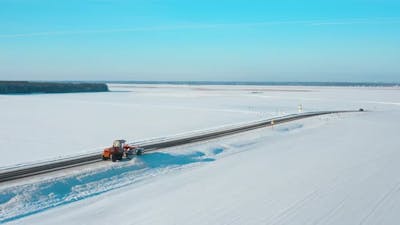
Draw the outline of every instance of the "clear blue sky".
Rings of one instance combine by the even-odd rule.
[[[0,79],[13,80],[200,80],[223,81],[361,81],[400,82],[400,1],[390,0],[375,0],[295,1],[281,0],[267,1],[203,0],[199,1],[173,0],[160,1],[142,0],[131,1],[123,0],[0,0]]]

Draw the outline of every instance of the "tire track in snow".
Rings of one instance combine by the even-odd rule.
[[[387,192],[383,195],[369,212],[360,222],[359,225],[363,225],[367,223],[372,216],[376,214],[379,208],[381,208],[390,198],[391,197],[397,193],[400,192],[400,183],[398,183],[395,185]]]
[[[361,183],[366,180],[374,176],[379,172],[378,170],[373,173],[365,174],[365,176],[359,176],[359,173],[355,173],[351,176],[343,176],[343,174],[347,174],[349,170],[362,169],[362,165],[372,160],[368,160],[368,161],[358,165],[344,169],[337,175],[332,179],[332,182],[325,186],[321,185],[303,198],[299,200],[294,203],[289,207],[283,210],[266,222],[266,224],[276,225],[279,224],[288,224],[294,216],[298,215],[299,211],[304,208],[308,206],[307,202],[308,203],[322,198],[323,196],[336,191],[340,188],[354,184]],[[314,222],[310,221],[306,224],[322,224],[321,221],[327,221],[335,215],[341,209],[348,198],[352,193],[348,192],[333,209],[330,210]],[[340,178],[345,177],[345,180]]]

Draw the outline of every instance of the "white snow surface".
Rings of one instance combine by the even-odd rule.
[[[0,104],[10,105],[17,109],[16,105],[31,102],[33,108],[37,107],[30,98],[36,103],[43,101],[43,108],[49,102],[55,103],[65,101],[77,106],[82,102],[83,111],[92,110],[91,105],[98,105],[99,115],[92,116],[107,125],[102,119],[113,117],[102,113],[105,106],[120,106],[108,112],[117,112],[121,108],[133,105],[143,109],[142,116],[150,122],[159,110],[171,109],[168,120],[181,128],[168,127],[165,122],[163,132],[145,126],[142,138],[187,131],[274,116],[279,114],[297,112],[297,104],[302,104],[305,111],[364,108],[372,111],[364,113],[336,114],[306,119],[210,141],[172,148],[144,155],[134,160],[115,163],[107,162],[84,169],[79,168],[43,177],[0,186],[0,222],[14,224],[220,224],[400,224],[400,176],[400,145],[398,139],[400,127],[400,93],[398,88],[361,88],[305,87],[196,86],[114,85],[114,90],[133,90],[133,92],[122,92],[95,94],[41,95],[25,96],[0,96]],[[175,117],[189,111],[197,114],[197,123],[191,123],[186,116]],[[127,137],[141,127],[131,130],[126,127],[116,131]],[[128,115],[113,118],[119,126],[125,125],[120,120],[126,120]],[[79,113],[74,118],[79,126],[85,127],[81,117]],[[86,128],[96,134],[97,127]],[[4,143],[12,143],[1,134]],[[5,124],[11,127],[12,121],[5,120]],[[64,104],[60,104],[61,109],[69,109]],[[39,143],[40,134],[35,133],[36,139]],[[28,120],[29,115],[20,115]],[[66,151],[53,156],[64,155]],[[36,108],[38,114],[44,113]],[[76,139],[80,143],[87,141]],[[85,108],[83,102],[88,102]],[[25,125],[16,123],[20,127]]]

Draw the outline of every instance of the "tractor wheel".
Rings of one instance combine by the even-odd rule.
[[[102,156],[102,160],[107,160],[107,159],[103,154]]]
[[[112,162],[116,162],[116,160],[117,160],[115,155],[114,154],[110,154],[110,159],[111,157]]]
[[[137,149],[136,151],[136,155],[142,155],[143,154],[143,150],[141,149]]]

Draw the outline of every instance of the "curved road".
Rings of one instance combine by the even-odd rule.
[[[159,149],[177,146],[196,142],[213,139],[220,137],[234,134],[247,131],[279,124],[301,119],[328,114],[355,112],[361,112],[358,110],[348,110],[346,111],[323,111],[303,113],[268,119],[237,126],[232,126],[227,128],[194,134],[183,137],[169,139],[151,142],[141,145],[140,146],[144,148],[144,152],[154,151]],[[93,154],[81,155],[75,157],[56,160],[14,168],[0,170],[0,182],[10,181],[22,178],[64,169],[84,165],[95,163],[101,161],[101,153],[91,153]]]

